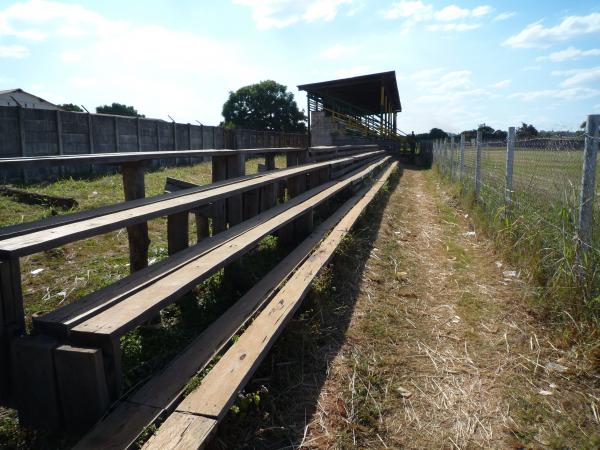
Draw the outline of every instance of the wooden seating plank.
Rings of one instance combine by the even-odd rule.
[[[232,150],[230,149],[202,149],[162,151],[129,152],[107,153],[61,155],[26,157],[0,158],[0,168],[11,168],[20,167],[29,168],[43,166],[70,165],[79,164],[118,164],[147,161],[155,159],[192,158],[197,158],[219,156],[228,156],[244,154],[253,155],[259,154],[297,152],[305,150],[304,148],[296,147],[280,147],[276,148],[259,148]]]
[[[80,164],[118,164],[148,161],[155,159],[196,158],[219,156],[244,155],[255,155],[307,151],[306,147],[277,147],[273,148],[254,148],[231,150],[233,149],[187,149],[133,152],[122,152],[83,154],[59,155],[0,158],[0,168],[14,168],[18,167],[29,168],[44,166],[71,165]]]
[[[322,163],[312,164],[267,173],[262,176],[236,183],[224,185],[198,192],[171,197],[151,204],[146,204],[104,215],[62,225],[52,228],[10,238],[0,241],[0,257],[5,258],[25,255],[88,237],[104,233],[133,224],[142,222],[158,217],[192,209],[230,196],[239,193],[271,183],[279,179],[307,172],[329,164],[339,165],[360,159],[366,159],[385,153],[384,151],[376,151]]]
[[[175,412],[165,421],[165,432],[155,435],[141,448],[146,449],[175,450],[197,450],[203,447],[202,443],[207,441],[216,430],[217,424],[216,420],[191,414]]]
[[[175,412],[159,427],[158,432],[145,444],[144,449],[159,449],[176,436],[178,442],[184,442],[186,446],[175,448],[201,448],[209,438],[209,434],[203,432],[200,425],[207,419],[220,420],[225,414],[239,390],[248,380],[260,363],[277,337],[300,304],[315,277],[323,266],[331,259],[338,245],[351,228],[365,208],[374,197],[393,171],[398,163],[393,163],[367,192],[361,192],[360,199],[342,219],[318,248],[298,269],[258,316],[207,375],[199,386],[177,407]],[[193,419],[198,422],[194,427],[190,423]],[[185,421],[181,414],[188,414]]]
[[[149,285],[117,303],[110,308],[73,327],[71,331],[73,338],[79,335],[111,336],[115,334],[120,335],[127,329],[146,320],[148,315],[163,307],[170,301],[192,288],[195,284],[211,275],[218,269],[250,249],[263,237],[285,225],[309,209],[318,205],[357,180],[364,177],[387,161],[390,157],[386,157],[357,173],[322,190],[318,187],[297,197],[298,203],[290,202],[291,206],[258,226],[251,229],[220,246],[216,250],[209,252],[161,278],[159,283]]]
[[[134,442],[145,427],[149,425],[164,411],[169,411],[179,399],[189,379],[204,368],[211,360],[221,350],[246,322],[273,294],[305,259],[326,234],[352,207],[358,200],[359,196],[353,196],[321,224],[274,268],[204,331],[178,356],[164,369],[156,375],[127,400],[123,402],[81,440],[76,449],[95,447],[114,449],[127,448]]]
[[[216,187],[234,184],[240,181],[248,180],[260,177],[265,173],[259,173],[240,177],[233,178],[199,186],[195,185],[188,188],[154,196],[103,206],[74,213],[48,217],[43,219],[6,226],[0,228],[0,240],[23,235],[29,233],[84,220],[99,216],[129,209],[139,206],[146,205],[162,201],[171,198],[178,197],[192,193],[207,191]]]

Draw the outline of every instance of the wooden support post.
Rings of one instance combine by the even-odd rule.
[[[269,184],[260,188],[260,212],[265,211],[275,206],[277,201],[276,196],[277,198],[277,188],[278,182],[273,183]]]
[[[239,223],[243,220],[243,203],[242,194],[231,197],[227,199],[227,219],[230,227]],[[239,154],[227,157],[227,178],[233,178],[243,176],[245,173],[245,154]]]
[[[259,213],[260,209],[260,189],[255,189],[245,192],[243,195],[243,220],[247,220],[255,216]]]
[[[86,431],[102,417],[109,407],[109,400],[102,354],[101,349],[75,347],[68,345],[62,345],[54,349],[54,362],[61,410],[65,431],[72,433],[80,433]]]
[[[41,336],[26,336],[14,340],[11,351],[13,358],[12,363],[15,386],[16,405],[19,413],[19,419],[20,425],[27,428],[42,429],[50,431],[58,431],[61,425],[59,399],[55,376],[53,354],[53,350],[58,345],[54,339]]]
[[[14,387],[11,380],[10,344],[14,337],[24,332],[25,327],[21,281],[20,266],[18,258],[9,260],[0,261],[0,403],[6,405],[13,403]]]
[[[174,214],[167,216],[168,255],[172,255],[188,247],[189,245],[189,215],[187,211]]]
[[[148,226],[146,222],[129,226],[127,229],[129,243],[130,263],[130,272],[133,273],[148,266],[148,249],[149,245]],[[144,163],[128,163],[122,165],[122,171],[124,194],[127,201],[145,197]]]
[[[226,200],[220,200],[213,203],[212,210],[213,210],[212,223],[212,234],[214,235],[226,229],[226,224],[227,220],[226,213]],[[212,159],[212,181],[213,183],[227,178],[227,157],[213,156]]]
[[[196,221],[196,226],[197,242],[199,242],[210,235],[209,230],[209,225],[208,216],[204,214],[201,210],[195,210],[194,213]]]
[[[265,153],[265,167],[267,171],[276,169],[275,162],[275,154],[271,153],[267,153],[266,155]]]

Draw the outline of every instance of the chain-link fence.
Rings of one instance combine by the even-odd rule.
[[[600,169],[596,164],[598,148],[598,126],[600,116],[588,116],[588,130],[580,135],[565,137],[524,138],[516,136],[514,128],[510,128],[506,139],[487,138],[478,131],[477,138],[467,139],[463,135],[436,141],[434,145],[434,162],[441,174],[456,183],[460,183],[463,192],[473,193],[482,211],[498,223],[509,227],[516,223],[536,227],[540,232],[530,234],[543,241],[540,246],[547,256],[550,252],[554,253],[552,259],[570,260],[573,265],[585,266],[586,270],[596,270],[595,264],[600,261],[600,175],[595,172]]]

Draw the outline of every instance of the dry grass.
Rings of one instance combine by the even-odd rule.
[[[474,229],[467,215],[435,184],[433,177],[422,172],[409,172],[391,198],[365,273],[345,345],[329,367],[329,375],[317,403],[318,407],[307,429],[304,446],[308,448],[537,448],[596,448],[600,438],[597,403],[600,391],[594,369],[586,355],[560,345],[560,336],[545,328],[528,310],[529,288],[496,257],[491,244]]]

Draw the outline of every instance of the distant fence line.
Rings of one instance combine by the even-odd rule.
[[[182,150],[182,158],[173,162],[177,164],[190,164],[190,158],[186,158],[184,152],[190,149],[236,149],[266,147],[308,147],[308,134],[240,129],[229,129],[222,127],[176,123],[161,120],[112,115],[83,113],[11,107],[0,107],[0,158],[24,156],[41,156],[79,154],[167,150]],[[28,172],[3,170],[0,174],[0,182],[42,180],[52,178],[65,173],[57,168],[37,169]],[[95,166],[91,168],[79,168],[69,169],[68,174],[75,175],[91,171],[101,173],[112,170]]]
[[[587,119],[587,129],[583,136],[574,138],[545,138],[517,139],[514,126],[509,128],[507,140],[484,140],[480,130],[475,141],[466,141],[463,134],[457,139],[451,138],[434,141],[434,161],[441,173],[475,193],[476,198],[489,213],[516,214],[527,219],[538,220],[554,228],[559,236],[575,242],[580,256],[590,250],[600,257],[600,178],[597,174],[598,130],[600,115],[590,115]]]

